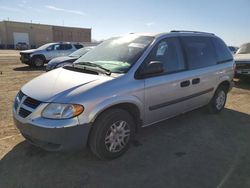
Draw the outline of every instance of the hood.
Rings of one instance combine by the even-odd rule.
[[[250,54],[236,54],[235,53],[234,58],[236,62],[239,61],[249,61],[250,63]]]
[[[28,49],[30,50],[24,50],[19,52],[22,53],[30,53],[28,54],[32,53],[37,52],[37,49]]]
[[[64,102],[66,103],[70,101],[75,94],[75,92],[84,92],[100,84],[114,78],[108,76],[102,75],[98,75],[88,74],[69,70],[62,68],[60,68],[55,70],[45,73],[38,77],[32,80],[23,86],[21,90],[25,94],[30,97],[43,102]]]
[[[55,65],[59,63],[65,62],[66,61],[70,61],[71,62],[77,59],[76,57],[63,56],[61,57],[53,58],[53,59],[49,61],[48,65]]]

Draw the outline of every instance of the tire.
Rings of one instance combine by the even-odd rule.
[[[44,58],[37,56],[38,57],[34,57],[32,60],[32,66],[36,67],[40,67],[44,66],[45,61]]]
[[[225,86],[219,86],[215,92],[214,96],[213,97],[208,105],[208,109],[210,113],[214,114],[218,113],[223,110],[224,107],[226,102],[227,97],[227,93],[228,91]]]
[[[121,109],[111,109],[106,111],[99,116],[95,122],[91,131],[89,141],[89,145],[91,150],[95,155],[101,159],[114,159],[120,156],[128,150],[130,143],[133,138],[135,134],[135,124],[134,120],[130,114],[126,111]],[[122,135],[126,135],[121,139]]]

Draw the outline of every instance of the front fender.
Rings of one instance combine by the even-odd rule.
[[[96,106],[94,108],[90,113],[89,115],[89,119],[92,124],[98,116],[100,114],[104,111],[113,106],[115,106],[121,104],[127,103],[135,105],[138,109],[140,113],[140,119],[144,119],[144,107],[143,103],[138,97],[134,96],[114,96],[112,97],[107,99],[100,103]]]

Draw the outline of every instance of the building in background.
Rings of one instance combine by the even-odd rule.
[[[39,24],[21,22],[7,21],[2,21],[0,24],[0,48],[6,48],[11,49],[15,48],[16,44],[19,42],[24,42],[28,44],[30,48],[35,48],[40,46],[46,43],[62,41],[90,43],[91,41],[91,28],[80,28],[72,27],[58,26]]]

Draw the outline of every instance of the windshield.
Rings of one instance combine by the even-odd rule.
[[[246,43],[248,44],[243,44],[239,49],[237,52],[237,54],[249,54],[250,52],[250,43]]]
[[[79,57],[85,54],[92,49],[90,48],[82,48],[80,49],[75,51],[68,56],[73,57]]]
[[[36,49],[43,50],[47,48],[52,45],[52,43],[48,43],[48,44],[43,45]]]
[[[123,37],[113,38],[105,41],[99,45],[94,49],[90,51],[75,62],[75,64],[82,62],[90,62],[98,65],[113,72],[119,73],[123,73],[127,72],[132,65],[137,61],[144,51],[152,41],[153,41],[154,37],[144,36],[133,35],[135,34],[131,35],[128,35]]]

